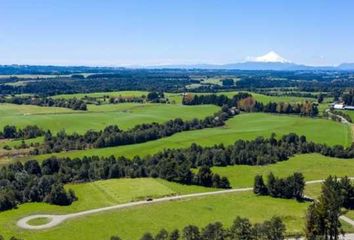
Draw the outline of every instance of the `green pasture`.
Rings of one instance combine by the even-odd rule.
[[[156,122],[162,123],[175,118],[189,119],[196,118],[201,119],[218,111],[218,107],[210,105],[196,106],[185,106],[173,104],[149,104],[123,103],[125,104],[105,105],[88,105],[88,111],[75,111],[68,109],[49,107],[51,108],[26,105],[0,104],[0,130],[6,125],[14,125],[20,128],[29,125],[35,124],[44,129],[49,129],[53,132],[57,132],[63,129],[68,132],[74,132],[83,133],[90,129],[100,130],[109,125],[117,124],[120,128],[125,129],[133,127],[138,124]]]
[[[342,111],[344,112],[350,116],[353,122],[354,122],[354,110],[346,110]]]
[[[334,145],[338,144],[347,146],[351,144],[352,140],[349,126],[337,122],[321,119],[303,118],[295,116],[258,113],[251,113],[249,114],[241,114],[227,121],[225,126],[222,127],[190,131],[175,134],[175,135],[161,139],[140,144],[96,149],[83,150],[59,153],[54,155],[62,157],[79,157],[96,155],[103,156],[109,156],[111,155],[132,157],[138,155],[143,156],[148,154],[152,154],[167,148],[178,148],[187,147],[194,143],[206,146],[222,143],[226,145],[232,144],[239,139],[253,139],[259,136],[269,137],[274,132],[279,137],[292,132],[301,135],[305,135],[307,139],[319,143],[324,143],[330,145]],[[51,155],[41,155],[34,158],[39,159],[45,159]]]
[[[300,154],[302,155],[297,155],[285,161],[279,162],[275,164],[263,166],[253,166],[239,165],[223,167],[213,167],[212,171],[228,178],[233,188],[252,186],[254,181],[254,177],[259,174],[263,176],[266,182],[266,177],[271,171],[275,176],[286,177],[296,172],[300,172],[304,174],[306,181],[325,179],[330,175],[335,175],[339,177],[346,176],[354,177],[354,159],[343,159],[326,157],[319,154]]]
[[[69,94],[54,95],[53,98],[63,98],[67,99],[76,97],[80,99],[86,97],[84,96],[90,97],[103,98],[103,96],[110,96],[108,97],[117,96],[140,96],[145,95],[145,96],[149,93],[145,91],[116,91],[112,92],[101,92],[89,93]],[[288,96],[270,96],[252,92],[250,92],[256,100],[263,103],[274,102],[279,102],[298,103],[302,102],[306,100],[313,101],[317,100],[313,98],[308,98]],[[219,95],[223,94],[231,98],[239,92],[236,91],[224,91],[220,92],[214,93],[209,92],[201,93],[189,93],[193,95],[195,94],[202,95],[215,94]],[[174,100],[177,104],[182,102],[182,93],[165,93],[165,96],[172,101]],[[220,80],[219,78],[215,79],[214,78],[207,80],[215,84]],[[330,101],[330,99],[324,99],[326,103]]]
[[[188,224],[203,226],[210,222],[219,221],[228,226],[236,216],[248,217],[254,222],[260,222],[274,215],[280,216],[286,224],[288,234],[302,233],[305,213],[308,203],[299,203],[294,200],[286,200],[255,196],[252,192],[225,194],[214,196],[208,196],[185,200],[168,202],[100,213],[69,220],[58,226],[48,230],[32,231],[19,229],[15,224],[19,218],[33,214],[63,214],[133,201],[178,194],[186,194],[196,192],[215,191],[216,189],[193,186],[188,186],[157,179],[148,178],[142,179],[115,179],[78,184],[69,184],[64,187],[74,189],[79,199],[70,206],[63,207],[40,203],[28,203],[20,205],[18,209],[0,212],[0,227],[5,238],[14,235],[28,240],[81,239],[108,239],[112,235],[116,234],[125,239],[138,239],[144,232],[149,231],[155,233],[162,228],[169,230],[180,229]],[[253,179],[256,174],[266,174],[271,171],[277,176],[286,176],[296,171],[300,171],[304,173],[306,180],[323,179],[330,174],[340,176],[351,175],[354,164],[354,159],[347,160],[324,157],[318,154],[296,155],[287,161],[262,167],[256,166],[213,167],[213,171],[229,178],[233,187],[249,187],[253,185]],[[321,184],[306,185],[306,193],[316,194]],[[44,219],[34,220],[33,224],[40,224]],[[349,226],[345,225],[346,231],[354,231]],[[352,216],[352,212],[348,212],[347,216]]]
[[[40,231],[32,231],[19,229],[15,224],[16,220],[26,214],[31,214],[37,212],[49,212],[42,208],[32,209],[30,204],[27,206],[22,206],[18,209],[0,213],[1,218],[0,223],[2,229],[4,229],[2,234],[8,237],[14,235],[29,240],[53,240],[86,239],[90,240],[107,239],[112,235],[118,235],[126,240],[138,240],[147,230],[156,234],[162,227],[170,231],[176,228],[180,229],[189,224],[194,224],[201,227],[211,222],[219,221],[228,226],[232,224],[233,219],[237,216],[248,217],[253,222],[261,222],[275,215],[280,216],[286,224],[288,234],[302,232],[304,215],[308,203],[299,203],[294,200],[290,200],[276,199],[268,197],[258,197],[250,192],[248,193],[242,193],[226,194],[179,201],[174,201],[113,211],[96,214],[69,220],[54,228]]]
[[[103,98],[104,96],[115,97],[121,96],[126,97],[133,97],[131,96],[138,97],[145,95],[145,96],[149,93],[146,91],[114,91],[112,92],[101,92],[87,93],[67,94],[62,94],[53,96],[53,98],[61,98],[65,99],[76,98],[81,99],[87,97],[99,98]]]

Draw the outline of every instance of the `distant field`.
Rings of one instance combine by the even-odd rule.
[[[17,78],[55,78],[61,76],[61,77],[66,76],[71,76],[69,75],[53,75],[31,74],[15,74],[13,75],[0,75],[0,78],[19,77]]]
[[[28,105],[0,104],[0,130],[6,125],[15,125],[18,127],[23,127],[31,124],[35,124],[45,129],[49,129],[54,132],[64,129],[68,132],[77,132],[82,133],[90,129],[100,130],[109,125],[116,124],[123,129],[127,129],[141,123],[160,122],[164,122],[176,118],[189,119],[196,118],[200,119],[213,114],[218,111],[218,107],[210,105],[196,106],[186,106],[171,104],[148,104],[126,103],[125,104],[105,105],[95,106],[97,105],[88,105],[88,111],[75,111],[63,108],[47,107],[40,107]]]
[[[289,116],[259,113],[251,113],[249,114],[241,114],[227,121],[226,126],[218,128],[204,129],[178,133],[170,137],[144,143],[124,146],[96,149],[90,149],[82,151],[75,151],[56,154],[57,156],[74,157],[80,157],[93,155],[106,156],[114,155],[119,156],[123,155],[129,157],[137,155],[143,156],[148,154],[152,154],[167,148],[176,148],[187,147],[194,143],[206,146],[210,146],[221,143],[227,144],[232,144],[239,139],[253,139],[259,136],[269,137],[273,131],[278,137],[293,132],[300,135],[304,135],[310,140],[320,143],[325,143],[331,145],[339,144],[348,146],[352,141],[349,126],[332,121],[320,119],[303,118],[295,116]],[[46,159],[49,155],[35,156],[38,159]]]
[[[145,95],[145,96],[149,93],[145,91],[115,91],[113,92],[104,92],[86,93],[70,94],[66,94],[56,95],[52,97],[55,98],[62,98],[66,99],[73,98],[83,98],[87,96],[88,97],[103,98],[103,96],[110,96],[108,97],[115,96],[139,96]]]
[[[23,105],[7,104],[1,103],[0,106],[0,118],[1,122],[0,123],[1,125],[5,118],[10,117],[14,117],[10,120],[19,120],[19,118],[21,118],[32,115],[49,114],[68,113],[72,113],[76,112],[72,110],[67,108],[45,107],[36,106],[32,105]]]
[[[113,92],[102,92],[90,93],[70,94],[56,95],[52,98],[82,98],[86,96],[90,97],[103,98],[103,96],[140,96],[145,95],[145,96],[149,93],[145,91],[117,91]],[[274,102],[286,102],[295,103],[302,102],[306,100],[313,101],[317,100],[313,98],[307,98],[287,96],[269,96],[261,94],[250,92],[255,99],[263,103]],[[176,103],[182,103],[182,93],[165,93],[165,96],[171,100],[175,100]],[[215,94],[220,95],[222,94],[227,96],[231,98],[238,93],[235,91],[230,91],[226,92],[219,92],[215,93]],[[190,94],[206,95],[214,93],[206,92],[208,93],[192,93]],[[210,79],[208,80],[215,83],[221,79]],[[325,102],[331,101],[330,99],[326,99]]]
[[[289,160],[270,165],[262,166],[253,166],[239,165],[224,167],[214,167],[212,171],[228,178],[233,188],[240,187],[253,186],[254,177],[258,174],[264,175],[266,181],[266,176],[271,172],[273,172],[275,176],[285,177],[290,175],[295,172],[300,172],[304,174],[306,181],[324,179],[331,175],[335,175],[339,177],[346,176],[354,177],[354,159],[342,159],[326,157],[319,154],[303,154],[290,158]]]

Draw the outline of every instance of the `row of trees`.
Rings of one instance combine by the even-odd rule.
[[[244,99],[252,96],[251,94],[243,92],[241,92],[231,97],[233,98],[229,98],[228,96],[222,94],[220,95],[213,94],[203,95],[193,95],[189,93],[183,95],[182,103],[185,105],[194,105],[211,104],[215,105],[220,106],[226,105],[230,107],[236,107],[238,103],[241,99]]]
[[[61,77],[49,79],[38,79],[35,81],[27,81],[25,85],[14,85],[0,84],[0,94],[21,94],[26,93],[42,95],[46,96],[60,94],[82,93],[115,91],[138,90],[148,91],[181,92],[184,90],[186,85],[200,82],[191,79],[185,72],[168,71],[152,70],[117,70],[118,74],[96,74],[90,75],[84,79],[67,77]]]
[[[0,139],[10,139],[14,138],[17,139],[17,138],[28,139],[37,137],[41,136],[45,133],[42,129],[35,125],[29,125],[21,129],[18,129],[14,126],[6,125],[5,127],[4,125],[3,131],[0,131]]]
[[[109,98],[109,102],[112,104],[119,103],[125,103],[130,102],[141,103],[145,102],[158,103],[167,103],[168,101],[168,99],[166,99],[164,94],[165,93],[161,92],[151,91],[153,92],[149,92],[145,97],[145,95],[139,96],[113,96]]]
[[[269,195],[273,197],[290,199],[291,198],[295,198],[299,200],[303,199],[303,193],[305,185],[304,177],[302,173],[294,173],[293,175],[286,178],[279,178],[274,176],[273,173],[270,173],[267,178],[267,182],[265,185],[262,175],[256,175],[254,182],[254,188],[253,190],[255,194],[262,195]]]
[[[188,105],[212,104],[220,106],[227,104],[230,107],[236,107],[243,111],[250,112],[265,112],[269,113],[292,114],[298,114],[302,116],[308,116],[313,117],[318,115],[318,111],[317,104],[309,101],[305,101],[301,103],[295,103],[293,104],[281,102],[271,102],[264,104],[255,100],[250,94],[246,93],[241,93],[237,95],[243,98],[239,98],[236,96],[231,99],[224,95],[217,95],[213,94],[209,95],[192,95],[188,94],[184,96],[183,100],[183,104]]]
[[[329,176],[322,185],[322,189],[321,196],[310,205],[307,211],[306,218],[305,233],[307,239],[312,240],[322,239],[329,240],[335,240],[339,239],[339,235],[344,233],[339,217],[342,215],[342,207],[349,209],[354,209],[354,187],[351,183],[349,178],[345,177],[341,179],[335,177]]]
[[[76,98],[64,99],[57,99],[44,97],[32,96],[25,96],[17,97],[19,96],[15,96],[11,97],[6,97],[0,98],[0,103],[8,103],[22,105],[34,105],[39,106],[54,107],[58,107],[67,108],[75,110],[82,110],[86,111],[87,110],[87,106],[85,102],[81,100]]]
[[[83,182],[104,179],[132,177],[157,177],[176,182],[187,184],[193,184],[207,187],[224,188],[230,188],[230,184],[227,178],[211,172],[210,168],[206,166],[201,167],[196,173],[191,171],[191,165],[189,162],[166,157],[166,158],[156,156],[153,160],[149,158],[145,159],[135,158],[131,160],[122,157],[117,159],[113,157],[101,159],[97,157],[78,159],[58,159],[54,157],[47,159],[40,164],[34,160],[27,161],[24,165],[19,162],[5,166],[0,171],[0,210],[4,210],[14,208],[17,204],[27,202],[41,202],[43,201],[59,205],[68,205],[76,199],[74,192],[70,190],[68,192],[63,188],[63,184],[71,182]]]
[[[36,161],[29,161],[24,164],[18,163],[5,166],[0,170],[0,188],[8,190],[14,194],[18,202],[33,201],[41,201],[49,191],[43,191],[38,185],[43,177],[53,177],[52,183],[61,183],[90,181],[113,178],[136,177],[156,177],[184,184],[195,184],[210,187],[230,188],[228,180],[211,172],[209,168],[213,166],[223,166],[239,164],[254,165],[264,165],[286,160],[291,156],[297,153],[307,153],[316,152],[326,155],[347,158],[354,158],[354,148],[331,147],[306,141],[305,137],[294,134],[288,134],[277,140],[274,135],[267,139],[261,137],[251,141],[238,140],[231,146],[216,145],[212,147],[203,147],[193,144],[187,149],[168,149],[143,158],[137,157],[130,159],[123,157],[116,158],[112,156],[108,158],[90,157],[77,158],[73,159],[68,158],[60,159],[53,157],[43,161],[41,165]],[[289,188],[292,195],[279,189],[294,183],[301,184],[301,175],[295,175],[287,180],[275,181],[267,189],[272,196],[283,197],[297,197],[301,195],[298,184],[295,188]],[[191,168],[199,168],[197,173],[192,172]],[[11,194],[6,191],[4,195]]]
[[[186,121],[178,118],[166,122],[162,124],[156,123],[140,124],[129,130],[123,131],[117,126],[108,126],[102,131],[89,130],[85,134],[81,135],[76,133],[72,134],[67,134],[66,132],[62,131],[53,136],[49,130],[45,135],[44,143],[33,151],[32,154],[48,153],[81,149],[92,148],[100,148],[132,144],[141,143],[162,138],[167,137],[179,132],[186,131],[223,126],[225,124],[225,120],[239,113],[227,105],[223,105],[220,111],[211,116],[206,117],[202,120],[194,119]],[[237,101],[242,100],[243,95],[236,95],[233,100]]]
[[[263,240],[280,240],[285,239],[285,234],[286,228],[282,221],[279,217],[273,217],[269,220],[267,220],[262,223],[252,224],[249,219],[246,218],[236,217],[232,225],[228,228],[224,226],[219,222],[211,223],[200,229],[194,225],[189,225],[183,228],[181,232],[177,229],[169,232],[162,228],[155,236],[147,231],[139,240]],[[112,236],[109,240],[121,240],[121,238],[117,236]]]
[[[125,145],[141,143],[167,137],[179,132],[199,129],[216,127],[224,125],[224,121],[220,118],[214,117],[207,117],[203,120],[194,119],[190,121],[185,121],[179,118],[177,119],[171,120],[163,124],[156,123],[136,125],[133,129],[125,131],[121,130],[117,125],[108,126],[102,131],[89,130],[85,134],[81,135],[76,133],[72,134],[68,134],[64,131],[60,131],[56,135],[52,135],[50,131],[46,132],[43,144],[31,152],[35,154],[56,152],[92,148],[100,148]]]

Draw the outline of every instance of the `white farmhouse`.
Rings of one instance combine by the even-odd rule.
[[[339,109],[340,110],[344,109],[344,104],[342,103],[337,103],[333,105],[334,110],[335,109]]]

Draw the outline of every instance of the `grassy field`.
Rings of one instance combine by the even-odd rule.
[[[248,166],[242,165],[223,167],[214,167],[212,172],[218,173],[229,178],[232,187],[242,187],[253,186],[254,178],[258,173],[264,176],[266,182],[266,177],[271,171],[276,176],[285,177],[297,172],[303,173],[306,181],[324,179],[331,175],[336,175],[339,177],[347,175],[348,176],[354,177],[354,159],[342,159],[326,157],[319,154],[303,154],[290,158],[289,160],[270,165],[262,166]]]
[[[287,226],[288,233],[301,232],[303,224],[303,218],[307,203],[299,203],[293,200],[274,199],[269,197],[258,197],[250,193],[236,193],[216,196],[211,196],[188,200],[169,202],[153,205],[102,213],[70,220],[52,229],[39,231],[30,231],[18,229],[14,224],[18,218],[25,213],[41,212],[44,210],[36,209],[30,209],[20,208],[16,210],[1,213],[0,225],[3,230],[3,234],[6,237],[13,235],[29,240],[49,240],[60,239],[64,240],[85,238],[89,240],[108,239],[112,235],[116,234],[127,240],[139,239],[144,232],[149,231],[155,233],[162,228],[166,228],[167,230],[180,229],[186,225],[190,224],[194,224],[202,227],[211,222],[220,221],[226,225],[230,225],[236,216],[248,217],[254,222],[260,222],[274,215],[280,216],[283,219]]]
[[[27,105],[0,104],[0,129],[7,124],[15,125],[19,127],[23,127],[32,124],[36,124],[45,129],[49,129],[54,132],[64,129],[68,132],[77,132],[82,133],[90,129],[102,129],[106,126],[112,124],[118,124],[120,128],[125,129],[130,128],[138,124],[154,122],[164,122],[179,117],[183,119],[202,118],[213,114],[218,111],[218,107],[210,105],[196,106],[189,106],[162,104],[145,104],[125,103],[127,104],[105,105],[98,106],[94,105],[88,105],[88,111],[74,111],[69,109],[40,107]]]
[[[156,233],[161,227],[170,230],[176,228],[180,229],[187,224],[195,224],[199,226],[203,226],[210,222],[220,221],[226,225],[230,225],[236,216],[248,217],[254,222],[260,222],[274,215],[280,216],[286,224],[288,233],[297,233],[302,231],[305,211],[309,203],[299,203],[294,200],[275,199],[268,197],[258,197],[251,193],[237,193],[203,197],[193,199],[132,208],[91,215],[70,220],[52,229],[39,231],[30,231],[18,229],[15,224],[18,219],[26,215],[42,213],[63,214],[112,205],[131,201],[144,199],[148,197],[158,197],[177,194],[186,194],[195,192],[216,191],[213,189],[196,186],[188,186],[170,182],[164,180],[147,178],[148,179],[115,179],[79,184],[69,184],[64,187],[74,189],[79,199],[70,206],[63,207],[40,203],[29,203],[21,205],[16,209],[0,213],[0,228],[5,238],[14,235],[29,240],[80,239],[84,237],[90,240],[107,239],[115,233],[125,239],[138,239],[144,232],[149,231]],[[213,171],[230,178],[233,187],[252,187],[255,174],[265,174],[271,170],[276,176],[286,176],[296,171],[300,171],[304,173],[306,180],[321,179],[332,173],[340,176],[352,174],[354,159],[348,160],[329,158],[316,154],[298,155],[287,161],[262,167],[253,166],[237,166],[221,168],[213,168]],[[307,186],[306,193],[317,194],[320,184]],[[32,223],[37,225],[46,220],[40,219]],[[353,229],[346,225],[346,231],[353,231]]]
[[[291,96],[271,96],[250,92],[252,95],[256,100],[265,104],[269,102],[279,102],[296,103],[300,103],[306,100],[312,101],[316,101],[316,99],[312,98],[293,97]],[[181,103],[182,101],[182,95],[178,93],[166,93],[165,95],[171,100],[175,100],[176,103]],[[235,91],[231,91],[227,92],[221,92],[215,93],[219,95],[223,94],[231,98],[238,93]],[[192,94],[205,95],[210,94],[214,94],[209,92],[210,93],[190,93]],[[325,103],[326,107],[329,104]],[[328,101],[323,101],[326,102]]]
[[[113,92],[103,92],[89,93],[69,94],[65,94],[53,96],[53,98],[84,98],[85,96],[90,97],[103,98],[103,96],[120,96],[118,95],[125,96],[140,96],[145,95],[145,96],[149,93],[145,91],[117,91]],[[302,102],[306,100],[313,101],[317,100],[313,98],[308,98],[288,96],[271,96],[250,92],[256,100],[263,103],[274,102],[284,102],[295,103]],[[182,102],[182,93],[165,93],[165,96],[171,100],[174,100],[177,104]],[[231,98],[238,93],[235,91],[230,91],[226,92],[219,92],[215,94],[221,95],[222,94],[227,96]],[[217,84],[221,79],[210,79],[207,81]],[[214,93],[206,92],[208,93],[190,93],[192,94],[205,95]],[[330,101],[330,99],[324,99],[326,103]]]
[[[143,95],[145,95],[145,96],[149,93],[145,91],[115,91],[113,92],[104,92],[86,93],[70,94],[66,94],[56,95],[52,97],[55,98],[62,98],[67,99],[72,98],[76,98],[80,99],[86,97],[103,98],[103,96],[115,97],[120,96],[135,96],[139,97]]]
[[[206,146],[210,146],[221,143],[227,144],[232,144],[239,139],[253,139],[259,136],[269,137],[273,131],[279,136],[293,132],[300,135],[304,135],[310,140],[320,143],[325,143],[331,145],[339,144],[348,146],[352,141],[349,126],[332,121],[319,119],[303,118],[295,116],[289,116],[258,113],[242,114],[227,121],[226,126],[218,128],[207,129],[178,133],[170,137],[144,143],[124,146],[96,149],[91,149],[80,151],[65,152],[57,154],[57,156],[74,157],[91,156],[89,155],[109,156],[111,155],[132,157],[136,155],[145,156],[143,155],[152,154],[167,148],[176,148],[187,147],[194,143]],[[36,159],[44,159],[51,155],[36,156]]]
[[[78,211],[101,207],[104,206],[108,206],[134,201],[143,200],[147,198],[154,198],[163,196],[167,196],[179,194],[186,194],[196,192],[215,191],[215,189],[206,188],[204,187],[183,185],[159,179],[145,178],[140,178],[136,179],[113,179],[81,184],[69,184],[65,186],[68,190],[70,188],[74,190],[80,201],[76,201],[69,207],[71,211]]]
[[[346,111],[342,111],[344,112],[350,116],[353,122],[354,122],[354,110],[344,110]]]

